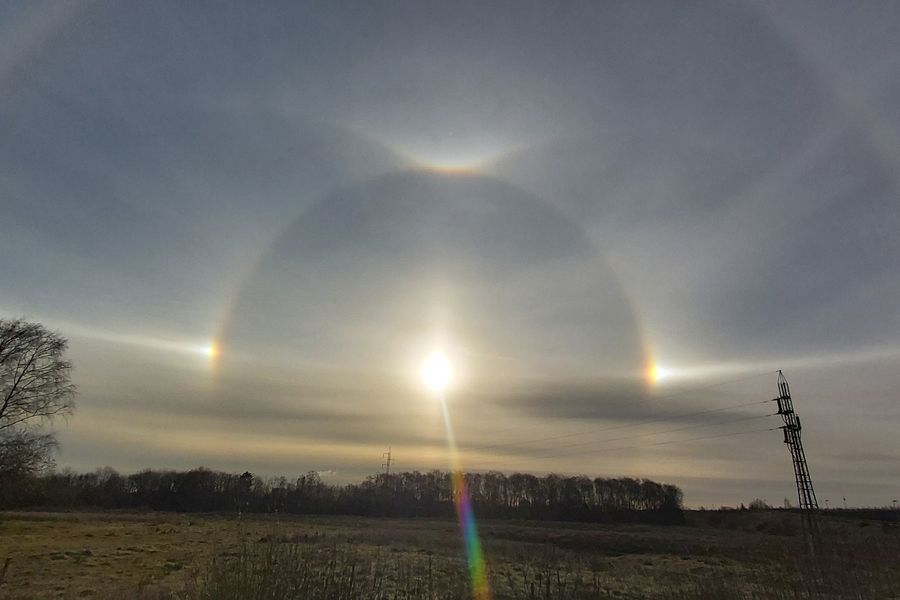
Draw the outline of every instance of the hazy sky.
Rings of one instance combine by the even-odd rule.
[[[398,469],[447,468],[447,448],[439,405],[420,383],[419,364],[436,348],[450,357],[456,376],[447,398],[466,468],[646,477],[682,485],[689,506],[795,498],[791,466],[772,403],[778,367],[790,378],[819,502],[886,505],[900,494],[900,63],[900,4],[892,2],[499,2],[143,3],[7,2],[0,9],[0,315],[34,318],[67,334],[80,392],[78,411],[60,430],[60,467],[208,467],[273,475],[319,470],[332,482],[353,481],[380,469],[382,452],[392,447]]]

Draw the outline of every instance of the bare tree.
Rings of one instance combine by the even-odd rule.
[[[63,356],[68,344],[67,340],[58,333],[50,331],[40,324],[27,322],[22,319],[6,320],[0,319],[0,430],[5,430],[30,420],[47,420],[56,416],[70,414],[74,408],[75,387],[70,380],[71,364]]]
[[[54,435],[40,432],[40,426],[56,417],[71,414],[74,408],[75,386],[70,382],[71,363],[64,358],[68,341],[58,333],[48,330],[42,324],[28,322],[23,319],[0,319],[0,475],[17,476],[36,471],[51,464],[51,452],[55,445]]]
[[[52,466],[51,455],[58,445],[53,434],[43,434],[27,431],[18,431],[12,434],[6,434],[0,437],[0,479],[26,476],[30,474]]]

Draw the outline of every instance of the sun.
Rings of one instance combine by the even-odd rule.
[[[445,355],[439,351],[435,351],[426,359],[421,368],[420,373],[422,381],[427,388],[433,392],[437,393],[441,393],[446,390],[452,382],[453,378],[453,369],[451,364]]]

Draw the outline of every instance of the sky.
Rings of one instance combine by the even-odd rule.
[[[789,378],[819,504],[888,505],[900,494],[900,64],[900,4],[889,2],[499,2],[143,3],[22,1],[0,7],[0,316],[35,319],[67,336],[79,394],[76,414],[55,424],[61,444],[57,465],[82,470],[204,467],[293,477],[313,469],[335,484],[356,481],[379,470],[389,447],[398,470],[448,468],[448,447],[439,400],[420,381],[420,366],[433,351],[445,354],[454,374],[445,397],[465,469],[644,477],[681,485],[689,507],[796,500],[791,461],[773,412],[778,368]]]

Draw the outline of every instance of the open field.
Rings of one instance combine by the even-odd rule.
[[[253,517],[242,519],[212,515],[157,513],[59,513],[9,512],[0,514],[0,570],[6,563],[0,598],[280,598],[467,598],[468,575],[456,525],[453,521],[373,519],[342,517]],[[749,511],[729,513],[690,513],[687,526],[605,525],[562,523],[482,522],[480,526],[494,598],[652,598],[848,597],[871,598],[900,597],[900,527],[889,522],[827,518],[822,525],[822,539],[813,558],[808,552],[795,514]]]

